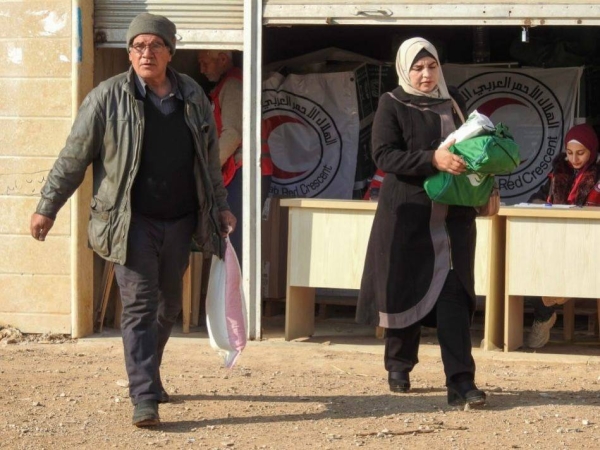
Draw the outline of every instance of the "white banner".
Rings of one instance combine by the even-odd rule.
[[[447,84],[458,87],[461,94],[466,101],[468,112],[475,110],[489,117],[494,124],[501,122],[508,126],[520,148],[522,164],[510,175],[496,177],[500,188],[502,201],[509,205],[525,201],[545,182],[551,169],[551,162],[557,154],[563,150],[563,138],[569,128],[573,125],[576,101],[583,68],[525,69],[514,69],[452,65],[443,65],[443,72]]]
[[[282,197],[319,197],[337,199],[351,199],[352,195],[356,166],[359,131],[359,120],[355,79],[353,72],[341,72],[283,76],[277,72],[263,82],[262,113],[263,153],[269,151],[273,165],[273,176],[270,195]]]

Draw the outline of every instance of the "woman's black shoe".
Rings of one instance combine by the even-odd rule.
[[[405,393],[409,391],[411,386],[410,385],[409,372],[388,372],[388,380],[390,391],[395,392],[401,393]]]
[[[452,406],[463,406],[467,404],[471,407],[483,406],[486,402],[486,396],[485,392],[477,388],[473,381],[461,381],[459,382],[451,382],[447,384],[448,396],[448,404]]]

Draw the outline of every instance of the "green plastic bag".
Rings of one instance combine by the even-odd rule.
[[[468,171],[484,174],[498,175],[511,173],[520,163],[520,157],[518,144],[514,140],[508,128],[501,123],[498,123],[493,133],[472,138],[459,142],[450,147],[450,151],[455,154],[462,156],[467,166]]]
[[[425,191],[432,200],[443,204],[478,207],[483,205],[488,201],[494,185],[494,174],[507,174],[513,171],[520,163],[519,147],[514,140],[507,127],[500,123],[496,125],[493,133],[466,139],[451,146],[449,151],[462,157],[466,163],[467,171],[460,175],[455,176],[445,172],[440,172],[427,178],[424,184]]]
[[[427,178],[424,184],[425,191],[432,200],[444,204],[476,207],[484,205],[488,201],[494,185],[494,176],[475,172],[468,171],[464,173],[456,176],[446,172],[440,172]]]

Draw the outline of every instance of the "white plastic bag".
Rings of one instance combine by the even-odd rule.
[[[207,325],[211,347],[223,356],[225,368],[232,368],[246,344],[247,334],[247,313],[242,284],[241,272],[237,256],[228,238],[226,238],[226,252],[223,260],[213,255],[206,299]]]
[[[495,126],[489,118],[475,110],[470,114],[465,122],[456,130],[447,137],[444,142],[445,143],[453,139],[458,143],[467,139],[494,132]]]

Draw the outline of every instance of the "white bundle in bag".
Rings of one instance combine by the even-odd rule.
[[[224,260],[213,255],[206,298],[207,324],[211,347],[223,356],[225,368],[232,368],[241,352],[245,348],[247,337],[247,313],[242,284],[241,272],[237,256],[228,238],[226,238],[226,248]]]
[[[486,116],[480,113],[475,109],[468,117],[466,121],[456,130],[453,132],[445,139],[444,144],[454,139],[458,143],[471,138],[482,135],[489,134],[495,131],[495,127],[491,120]]]

